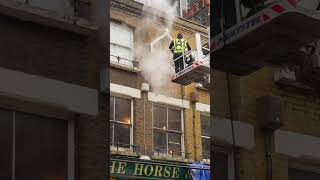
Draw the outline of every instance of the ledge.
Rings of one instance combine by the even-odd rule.
[[[117,155],[131,156],[134,157],[140,157],[138,154],[129,149],[121,148],[120,147],[118,151],[117,148],[112,146],[110,146],[110,154]]]
[[[172,156],[168,154],[166,155],[159,155],[159,156],[155,154],[155,155],[151,157],[151,159],[155,160],[159,160],[172,161],[176,161],[178,162],[189,163],[194,161],[192,159],[188,159],[190,160],[180,157],[170,157]]]
[[[111,67],[127,71],[135,73],[137,73],[141,71],[139,68],[135,67],[132,68],[128,66],[114,63],[110,62],[110,67]]]
[[[92,116],[98,116],[98,94],[97,90],[65,82],[25,73],[2,68],[0,68],[0,94],[7,97],[11,97],[28,101],[29,102],[40,104],[45,104],[76,113],[85,114]]]
[[[17,2],[12,0],[0,0],[0,13],[5,15],[19,19],[24,21],[28,21],[43,25],[52,27],[68,31],[83,35],[89,36],[93,35],[99,29],[87,20],[83,18],[78,17],[61,15],[56,12],[35,7],[29,5],[21,2]]]
[[[110,84],[110,90],[111,94],[120,95],[128,96],[134,98],[141,98],[141,90],[125,86],[117,84],[112,83],[108,83]]]
[[[148,100],[153,102],[157,102],[173,106],[182,108],[186,108],[186,109],[190,107],[190,102],[186,100],[182,99],[180,99],[163,95],[150,92],[148,92]]]
[[[238,121],[234,121],[234,125],[235,143],[236,146],[245,148],[246,149],[253,149],[255,145],[254,132],[254,126],[250,124],[244,122]],[[232,145],[232,137],[231,122],[229,119],[221,118],[214,117],[212,122],[211,129],[211,136],[216,140],[214,141],[225,143],[228,145]]]
[[[210,105],[201,103],[198,103],[198,102],[194,105],[196,106],[196,110],[200,111],[201,112],[210,113]]]

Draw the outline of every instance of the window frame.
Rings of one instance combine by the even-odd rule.
[[[210,150],[210,157],[211,155],[214,159],[214,154],[216,153],[220,153],[226,155],[228,158],[228,170],[227,168],[228,174],[228,180],[234,180],[235,178],[234,161],[234,157],[232,152],[232,148],[223,146],[222,144],[222,146],[218,144],[214,144],[213,146],[215,146],[214,150]],[[210,144],[211,146],[211,143]]]
[[[11,175],[13,180],[15,180],[16,158],[16,113],[23,113],[27,114],[31,116],[38,116],[43,118],[48,119],[63,121],[67,121],[67,143],[66,147],[67,151],[66,153],[67,157],[66,162],[67,160],[67,164],[66,179],[69,180],[75,180],[75,121],[74,119],[68,120],[59,119],[45,116],[32,113],[13,110],[2,108],[0,108],[11,113],[12,115],[12,120],[11,118],[12,124],[12,166]]]
[[[134,108],[133,99],[132,97],[117,95],[110,94],[110,98],[114,98],[113,103],[113,120],[109,119],[110,126],[111,128],[111,123],[113,123],[112,136],[112,141],[110,138],[110,148],[112,149],[117,148],[114,143],[114,125],[115,123],[125,125],[130,126],[130,146],[129,148],[119,147],[118,146],[118,150],[122,151],[126,151],[128,150],[133,151],[133,138],[134,120]],[[130,100],[130,114],[131,118],[130,120],[130,124],[115,120],[116,110],[115,105],[116,101],[116,98],[127,99],[125,100]]]
[[[210,118],[210,114],[208,113],[201,112],[200,115],[200,124],[201,122],[200,126],[201,130],[201,135],[200,133],[201,137],[201,147],[203,148],[202,143],[202,139],[204,138],[209,139],[210,142],[211,137],[209,136],[203,136],[202,133],[201,123],[202,124],[201,116],[204,116],[209,117],[209,121],[211,120]],[[209,159],[207,159],[203,158],[203,149],[202,150],[201,154],[202,152],[202,157],[203,161],[210,162],[210,156],[209,154]],[[209,147],[209,151],[210,153],[210,149]],[[211,124],[210,125],[211,127]]]
[[[160,156],[166,156],[170,155],[169,150],[169,146],[168,133],[173,133],[180,134],[181,144],[181,156],[178,156],[184,158],[186,157],[186,155],[184,141],[184,116],[183,109],[178,107],[168,105],[159,103],[152,103],[152,142],[153,150],[155,146],[154,137],[154,130],[164,130],[166,134],[166,153],[159,153]],[[181,131],[169,130],[171,129],[165,128],[166,129],[155,127],[154,124],[155,119],[154,110],[154,106],[158,106],[161,107],[166,108],[166,113],[167,115],[166,124],[168,128],[168,109],[172,109],[180,111],[181,115],[180,116],[181,127]],[[154,155],[158,155],[158,153],[154,151]]]
[[[109,41],[110,45],[110,47],[113,46],[123,48],[128,50],[129,52],[130,50],[129,58],[122,57],[118,55],[116,55],[110,54],[109,60],[111,64],[113,64],[123,66],[130,68],[134,68],[134,31],[135,29],[129,25],[123,22],[114,20],[111,20],[110,23],[110,29],[112,23],[114,27],[115,26],[119,28],[122,28],[126,30],[130,30],[130,46],[126,46],[121,44],[119,44]],[[117,56],[120,58],[120,62],[122,60],[126,61],[123,63],[117,62],[110,60],[112,59],[111,57],[116,58],[112,56]]]

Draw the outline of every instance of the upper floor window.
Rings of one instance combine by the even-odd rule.
[[[31,179],[35,180],[56,178],[57,179],[66,180],[68,175],[68,170],[72,175],[72,162],[68,161],[68,159],[72,158],[72,150],[67,147],[73,143],[70,137],[72,131],[68,130],[69,122],[65,120],[54,119],[35,115],[11,111],[0,109],[0,142],[1,146],[0,151],[0,179],[12,180],[25,179]]]
[[[201,133],[202,147],[202,151],[203,159],[210,159],[210,116],[205,115],[201,115],[200,117],[201,121]]]
[[[120,24],[114,22],[110,22],[110,62],[112,63],[116,63],[116,64],[128,66],[128,67],[133,68],[133,29],[126,25]]]
[[[125,148],[131,148],[132,142],[132,111],[133,113],[132,106],[132,101],[133,100],[124,98],[110,96],[110,145],[113,146]]]
[[[153,105],[153,139],[154,149],[156,153],[169,154],[180,156],[184,156],[183,152],[183,123],[182,110],[167,107],[158,105]]]

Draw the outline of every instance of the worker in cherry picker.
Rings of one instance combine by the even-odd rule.
[[[177,36],[177,38],[173,39],[169,46],[169,48],[173,54],[173,58],[175,67],[175,72],[177,73],[182,70],[184,69],[184,62],[188,64],[191,64],[192,58],[190,55],[185,56],[185,54],[186,52],[191,50],[191,48],[187,40],[183,38],[183,37],[182,33],[178,33]],[[187,57],[190,60],[188,61],[187,62]]]

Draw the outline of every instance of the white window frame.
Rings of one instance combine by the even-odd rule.
[[[133,68],[134,68],[134,51],[133,53],[134,47],[133,48],[134,40],[134,29],[123,23],[119,23],[111,20],[110,23],[110,27],[112,23],[113,27],[114,26],[128,30],[130,30],[131,35],[130,33],[131,39],[130,46],[126,46],[119,44],[115,44],[117,43],[110,42],[110,46],[116,46],[127,49],[130,51],[129,59],[125,58],[115,54],[110,54],[110,59],[110,63],[126,67]],[[116,58],[111,55],[119,56],[121,62],[121,60],[125,62],[126,63],[115,62],[111,60],[111,58]],[[131,63],[131,65],[128,64]]]
[[[157,103],[152,103],[152,145],[154,149],[154,131],[155,129],[160,130],[160,128],[154,127],[154,106],[159,106],[165,108],[166,108],[167,116],[167,121],[166,119],[167,125],[167,126],[165,130],[166,131],[166,135],[167,149],[166,147],[167,152],[166,154],[162,153],[159,153],[159,156],[167,156],[171,157],[171,155],[169,152],[169,147],[168,149],[169,144],[168,140],[168,136],[167,132],[170,132],[177,133],[181,134],[181,157],[184,158],[186,157],[185,151],[184,136],[184,116],[183,109],[181,108],[176,107],[168,105]],[[181,112],[181,131],[170,130],[166,129],[168,128],[168,109],[172,109],[177,110]],[[153,153],[155,154],[153,155],[158,156],[158,153],[156,152]]]
[[[75,180],[75,125],[74,120],[66,120],[64,121],[68,121],[67,130],[67,134],[68,138],[67,143],[68,141],[67,148],[67,180]],[[15,167],[16,143],[15,138],[16,140],[16,130],[15,132],[16,126],[16,113],[19,111],[9,110],[6,109],[6,111],[8,111],[13,114],[12,119],[12,127],[13,129],[12,134],[13,132],[12,141],[12,180],[15,180]],[[26,112],[26,114],[30,115],[34,115],[31,113]],[[50,117],[43,116],[41,117],[48,118]]]
[[[128,125],[130,126],[130,147],[128,148],[118,147],[118,150],[117,147],[113,144],[112,143],[114,142],[110,142],[110,148],[111,150],[128,151],[128,150],[132,151],[134,150],[133,145],[133,137],[134,119],[134,115],[133,110],[134,112],[133,102],[133,98],[131,97],[126,96],[116,95],[111,94],[111,96],[109,96],[114,98],[113,109],[114,110],[113,115],[114,115],[113,120],[110,119],[109,121],[113,123],[116,123]],[[116,121],[114,120],[115,118],[115,111],[116,113],[115,104],[115,100],[116,98],[120,98],[130,100],[131,117],[130,124]],[[113,137],[112,141],[114,141],[114,129],[111,131],[113,132]],[[113,127],[114,128],[114,125]]]
[[[209,122],[210,120],[210,114],[201,112],[200,115],[200,123],[202,123],[201,116],[205,116],[209,117]],[[202,128],[201,130],[201,146],[202,144],[202,138],[205,138],[210,140],[210,136],[203,136],[202,133]],[[204,160],[202,161],[210,162],[210,159],[202,159]],[[202,154],[202,158],[203,158],[203,154]],[[203,153],[203,149],[202,152],[200,152]],[[210,148],[209,151],[210,153]]]
[[[228,156],[228,180],[235,180],[235,176],[234,163],[234,157],[231,149],[230,148],[216,145],[214,145],[215,147],[213,151],[211,151],[211,152],[224,154]]]

